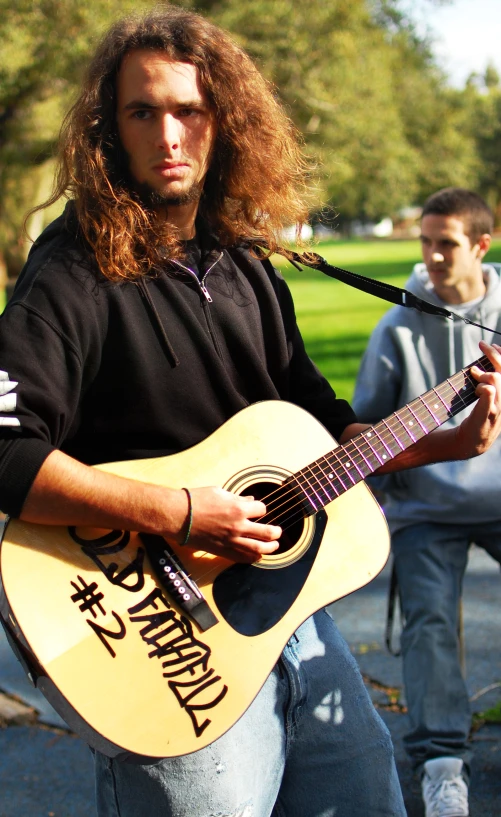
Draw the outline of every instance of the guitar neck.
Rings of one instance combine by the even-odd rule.
[[[409,403],[390,416],[353,438],[346,444],[337,448],[294,474],[291,481],[296,483],[314,513],[356,484],[363,480],[392,459],[474,402],[477,398],[475,392],[477,384],[468,371],[475,365],[484,371],[493,371],[493,367],[487,357],[483,356],[442,383]]]

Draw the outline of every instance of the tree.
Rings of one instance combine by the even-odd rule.
[[[501,220],[501,88],[500,77],[493,65],[488,65],[483,75],[472,75],[469,79],[462,95],[462,101],[465,111],[470,137],[475,140],[479,162],[478,182],[477,187],[478,191],[487,201],[497,216],[497,221]]]
[[[356,218],[376,219],[384,215],[392,215],[403,205],[419,200],[439,184],[471,184],[476,178],[477,169],[475,141],[462,128],[463,111],[447,84],[445,75],[436,67],[428,39],[419,36],[398,0],[342,0],[326,3],[321,0],[256,0],[250,5],[224,0],[211,8],[211,14],[236,35],[277,88],[299,130],[305,135],[307,149],[320,165],[319,199],[334,206],[340,222]]]
[[[101,32],[111,20],[138,7],[142,3],[129,0],[95,0],[91,3],[83,3],[78,0],[15,0],[0,0],[0,39],[2,46],[0,61],[0,273],[17,274],[27,249],[22,234],[23,215],[31,206],[45,197],[51,185],[52,167],[50,163],[63,113],[68,107],[89,52]]]

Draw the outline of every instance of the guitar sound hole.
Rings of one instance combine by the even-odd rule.
[[[270,482],[260,482],[251,485],[240,494],[251,496],[258,500],[265,502],[267,509],[266,515],[257,521],[269,524],[279,524],[282,528],[282,535],[279,540],[279,548],[273,553],[278,554],[286,553],[298,542],[302,534],[304,525],[304,512],[296,495],[289,484],[278,485]]]
[[[222,617],[240,634],[251,637],[265,632],[274,626],[285,615],[300,593],[306,581],[318,553],[327,521],[327,514],[323,510],[316,513],[314,533],[309,546],[298,559],[277,569],[258,570],[251,564],[237,563],[219,573],[213,585],[213,598]],[[251,495],[256,496],[255,492],[251,489]]]

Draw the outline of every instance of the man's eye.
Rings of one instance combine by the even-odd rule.
[[[151,111],[147,110],[138,110],[133,113],[133,118],[141,120],[145,120],[151,117]]]

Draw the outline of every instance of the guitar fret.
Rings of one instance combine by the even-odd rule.
[[[344,449],[348,456],[348,460],[342,463],[343,466],[347,471],[354,485],[357,483],[366,476],[357,464],[356,458],[357,448],[350,440],[346,445]],[[355,449],[350,454],[348,449]]]
[[[461,400],[462,400],[462,397],[460,393],[460,389],[456,389],[452,381],[448,381],[449,383],[450,388],[454,391],[455,395]]]
[[[453,384],[458,381],[462,384],[460,389],[466,389],[470,386],[476,386],[476,381],[473,380],[469,372],[470,371],[462,370],[458,372],[450,377],[447,382]]]
[[[388,455],[390,455],[390,458],[393,458],[393,453],[392,453],[390,445],[387,445],[384,439],[380,433],[377,426],[373,426],[373,431],[377,436],[382,448],[382,455],[381,453],[382,462],[384,462],[388,459]]]
[[[296,475],[296,481],[301,489],[303,494],[309,502],[312,507],[314,511],[318,511],[322,504],[320,499],[312,487],[311,491],[307,490],[310,486],[309,481],[305,476],[303,470]],[[306,483],[306,487],[300,483],[302,478]],[[312,493],[316,497],[317,503],[314,500]]]
[[[446,416],[445,418],[441,418],[441,422],[445,422],[446,419],[450,418],[451,414],[449,405],[445,402],[440,393],[438,389],[434,388],[432,391],[440,401],[445,412]],[[440,409],[440,405],[435,403],[434,407],[437,411],[437,414]]]
[[[454,390],[448,387],[447,391],[443,388],[441,398],[443,401],[447,411],[448,417],[450,417],[453,415],[452,408],[452,402],[456,394]]]
[[[329,464],[325,457],[316,462],[322,475],[322,483],[324,487],[324,491],[328,498],[328,501],[331,501],[343,493],[346,489],[344,485],[340,480],[338,474],[329,467]],[[327,470],[324,466],[325,462],[327,465]]]
[[[348,476],[349,480],[351,481],[352,485],[356,484],[356,481],[351,474],[349,466],[353,466],[349,457],[345,463],[341,462],[340,458],[336,455],[337,460],[339,466],[343,469],[343,473]],[[342,480],[338,472],[338,479]]]
[[[464,403],[463,396],[460,392],[463,391],[467,391],[468,389],[468,385],[464,384],[459,390],[455,388],[453,381],[452,383],[453,378],[451,378],[446,381],[452,389],[461,402],[466,406],[466,403]]]
[[[385,419],[373,429],[378,433],[380,438],[383,443],[386,450],[390,456],[392,458],[401,452],[402,448],[397,436],[393,431],[389,423]],[[386,459],[385,455],[383,453],[383,459]]]
[[[333,471],[327,458],[328,457],[323,457],[322,460],[326,463],[328,467],[324,470],[323,466],[320,466],[324,475],[328,482],[328,487],[334,491],[336,497],[340,495],[343,491],[342,485],[340,490],[338,490],[335,483],[337,475]],[[335,497],[330,498],[334,499]]]
[[[425,395],[418,398],[421,404],[426,410],[430,416],[432,420],[432,424],[435,429],[440,424],[437,418],[432,410],[425,400],[426,395]]]
[[[377,451],[371,440],[368,439],[373,436],[374,430],[365,432],[361,435],[364,440],[378,461],[378,465],[372,470],[376,470],[378,466],[384,463],[382,459],[377,452]],[[378,441],[376,434],[376,442]]]
[[[391,427],[389,422],[387,420],[383,420],[382,422],[391,435],[392,439],[397,443],[398,449],[395,453],[399,453],[399,451],[404,450],[404,446],[403,445],[400,441],[397,434],[395,433]]]
[[[344,453],[348,458],[343,461],[338,455],[337,451],[332,451],[330,455],[323,457],[314,464],[320,469],[325,480],[327,480],[327,485],[323,485],[323,489],[331,501],[335,498],[366,477],[374,469],[368,468],[365,471],[360,468],[356,461],[356,456],[360,449],[350,441],[347,445],[350,446],[350,453],[345,446]],[[329,488],[334,495],[329,494]],[[352,452],[354,456],[350,456]]]
[[[347,487],[340,474],[338,470],[335,470],[335,475],[338,483],[341,485],[342,491],[346,491]],[[335,453],[333,459],[335,460],[336,464],[339,464],[336,456]]]
[[[339,494],[333,488],[330,484],[328,478],[323,469],[320,461],[315,462],[312,467],[315,468],[320,472],[320,476],[314,475],[321,486],[323,492],[327,498],[327,502],[329,502],[336,498]],[[331,493],[329,493],[329,489],[331,489]],[[326,504],[325,500],[323,504]]]
[[[415,427],[415,422],[411,412],[409,411],[408,404],[398,412],[399,418],[406,432],[412,441],[412,442],[416,442],[421,437],[416,434],[417,430]]]
[[[326,487],[324,487],[324,491],[328,496],[331,501],[339,495],[333,482],[335,476],[332,472],[330,468],[325,469],[323,463],[327,463],[327,467],[329,464],[325,457],[320,460],[316,462],[321,471],[323,479],[326,481]],[[332,497],[329,491],[329,489],[333,493]]]
[[[311,504],[315,511],[327,504],[346,490],[346,486],[340,478],[338,473],[332,474],[332,479],[328,476],[325,484],[325,475],[318,461],[317,461],[296,474],[297,480],[303,493]],[[307,488],[298,481],[302,478],[307,483]],[[334,477],[339,485],[339,491],[334,482]],[[315,499],[311,496],[313,491]],[[317,468],[317,473],[313,470]]]
[[[403,450],[405,450],[411,445],[415,442],[415,438],[414,438],[405,424],[401,416],[400,416],[403,410],[401,410],[389,419],[396,421],[398,424],[398,429],[395,429],[395,434],[397,437]]]
[[[412,407],[412,404],[407,404],[407,408],[411,413],[414,418],[424,433],[427,433],[427,429],[420,420],[418,416],[414,411]]]
[[[348,477],[351,483],[351,485],[355,485],[356,481],[353,477],[350,471],[343,462],[339,464],[342,465],[344,472]]]
[[[362,458],[365,465],[365,469],[360,473],[364,478],[371,474],[378,467],[379,463],[376,458],[376,464],[372,465],[369,459],[365,455],[363,451],[361,446],[357,442],[357,438],[350,440],[349,445],[354,446]],[[373,454],[372,450],[367,442],[363,441],[365,442],[365,447],[370,449],[371,454]]]

